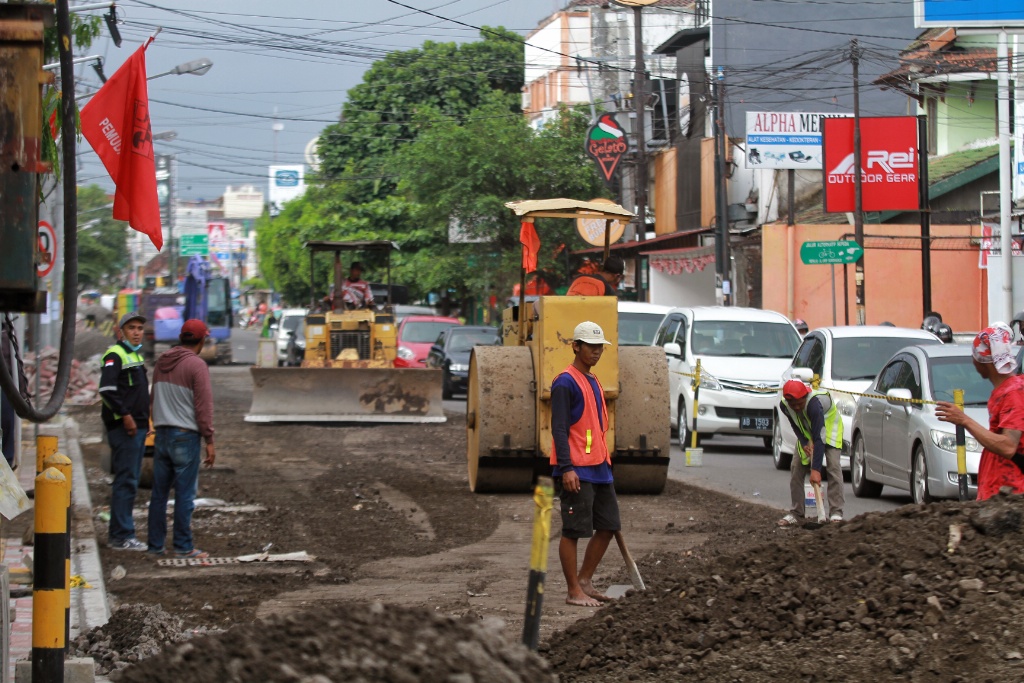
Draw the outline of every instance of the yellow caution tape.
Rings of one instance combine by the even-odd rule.
[[[82,576],[78,575],[74,575],[70,577],[70,587],[73,588],[93,588]]]

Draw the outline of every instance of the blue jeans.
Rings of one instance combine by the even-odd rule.
[[[151,552],[160,552],[164,550],[167,531],[166,513],[169,491],[173,486],[175,493],[175,504],[173,522],[173,549],[179,553],[187,553],[193,549],[191,521],[198,484],[198,475],[201,458],[201,438],[199,433],[175,427],[157,427],[156,432],[153,468],[153,482],[148,519],[148,545]]]
[[[135,537],[135,528],[132,514],[137,491],[140,469],[145,450],[146,427],[143,421],[143,426],[137,430],[135,436],[129,436],[121,423],[106,432],[111,451],[111,462],[114,479],[112,486],[109,528],[108,534],[110,542],[120,542]]]

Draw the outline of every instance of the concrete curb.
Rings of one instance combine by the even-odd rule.
[[[73,418],[66,418],[61,425],[68,456],[72,461],[72,499],[77,518],[88,519],[87,532],[82,532],[83,523],[76,526],[80,532],[73,537],[72,556],[72,574],[82,576],[92,588],[88,589],[77,589],[72,591],[71,623],[71,637],[108,623],[110,615],[98,545],[93,530],[93,508],[79,440],[79,427]]]

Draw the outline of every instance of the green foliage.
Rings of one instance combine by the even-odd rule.
[[[121,284],[119,279],[129,268],[129,254],[127,241],[128,227],[126,222],[113,220],[111,200],[103,189],[95,184],[78,188],[78,262],[80,291],[96,289],[109,293],[117,292]]]
[[[43,100],[43,120],[42,153],[43,160],[51,164],[55,175],[59,180],[61,171],[62,157],[50,127],[50,118],[56,113],[55,126],[60,131],[63,119],[63,113],[61,108],[60,73],[55,71],[57,78],[55,85],[44,89]],[[78,51],[85,52],[101,33],[102,21],[101,16],[91,15],[82,15],[71,13],[73,43]],[[44,31],[44,61],[49,64],[59,61],[57,28],[53,27]],[[75,113],[76,122],[75,129],[80,134],[80,123],[77,109]]]
[[[608,194],[583,149],[588,118],[566,108],[541,131],[532,130],[519,108],[523,71],[522,39],[504,31],[507,40],[485,33],[481,42],[460,45],[428,42],[418,50],[392,53],[369,69],[362,83],[349,91],[341,123],[325,128],[319,142],[323,178],[301,198],[288,203],[277,218],[262,217],[257,224],[257,252],[263,274],[290,304],[309,302],[309,256],[303,245],[308,240],[391,239],[402,247],[392,258],[392,282],[408,286],[414,300],[431,293],[452,293],[452,298],[506,296],[519,278],[519,222],[503,204],[511,200],[559,197],[590,199]],[[583,246],[572,221],[555,218],[537,223],[542,242],[540,264],[556,281],[568,274],[562,245]],[[365,279],[385,282],[384,260],[368,254],[342,255],[346,265],[357,258],[368,266]],[[314,276],[317,297],[326,294],[333,279],[329,256],[320,254]],[[476,241],[448,244],[450,223]]]

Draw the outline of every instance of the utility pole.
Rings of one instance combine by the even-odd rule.
[[[642,5],[638,4],[633,7],[634,13],[635,81],[634,105],[636,116],[637,150],[636,201],[638,218],[637,233],[637,241],[643,242],[646,236],[647,172],[645,116],[646,112],[646,80],[642,24]],[[641,257],[638,253],[635,264],[635,280],[638,301],[646,301],[642,280],[643,272]]]
[[[727,135],[724,123],[724,70],[719,66],[715,87],[716,103],[714,121],[715,152],[716,244],[716,293],[719,304],[730,305],[731,295],[730,276],[731,272],[730,261],[728,218],[728,197],[726,183],[726,145]]]
[[[858,41],[855,37],[851,42],[851,57],[853,81],[854,142],[854,196],[855,200],[854,215],[855,241],[863,249],[864,243],[862,176],[862,167],[859,89],[859,48]],[[866,325],[865,300],[865,290],[864,251],[855,263],[855,292],[857,311],[857,325]]]

